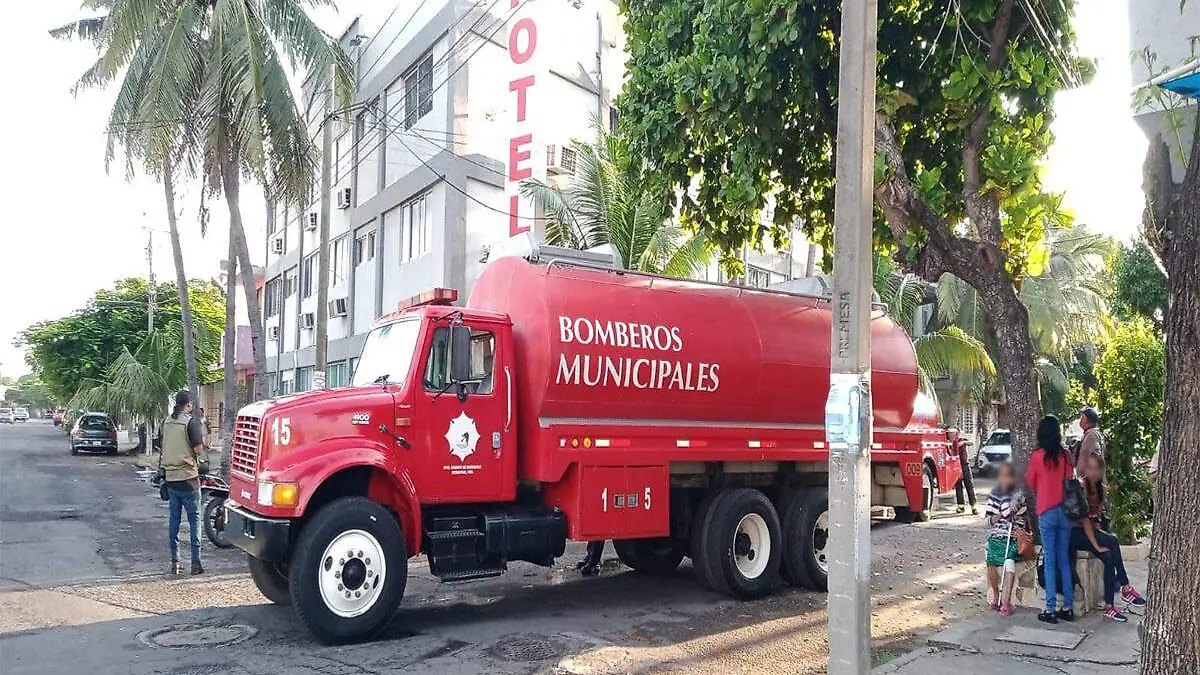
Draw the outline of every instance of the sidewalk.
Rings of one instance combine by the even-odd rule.
[[[894,674],[901,675],[1013,675],[1126,675],[1137,672],[1139,616],[1129,613],[1129,623],[1121,624],[1105,620],[1099,612],[1092,612],[1073,623],[1060,623],[1054,626],[1038,623],[1034,610],[1021,610],[1008,619],[992,612],[954,626],[930,638],[927,647],[910,653],[891,663],[874,669],[872,675]]]

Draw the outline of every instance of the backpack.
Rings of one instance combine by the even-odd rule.
[[[1090,510],[1082,484],[1076,478],[1068,478],[1064,480],[1063,499],[1063,508],[1068,521],[1076,522],[1088,517]]]

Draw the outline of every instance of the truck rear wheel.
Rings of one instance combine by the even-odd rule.
[[[785,502],[783,517],[783,566],[785,570],[785,578],[789,583],[813,590],[826,591],[828,580],[828,546],[829,532],[828,509],[828,489],[824,487],[814,487],[795,494]]]
[[[400,603],[407,582],[407,553],[400,526],[393,514],[382,506],[364,497],[344,497],[327,504],[305,525],[298,539],[290,568],[290,589],[292,601],[301,620],[321,640],[328,643],[346,643],[372,637],[385,627]]]
[[[287,567],[281,564],[268,562],[247,554],[247,561],[251,577],[259,591],[271,602],[278,605],[291,605]]]
[[[705,564],[707,559],[703,552],[705,534],[711,529],[711,520],[715,505],[718,500],[727,496],[730,491],[720,490],[712,490],[702,498],[696,510],[691,532],[690,553],[696,578],[702,587],[709,590],[717,590],[711,575],[711,571]]]
[[[652,576],[659,576],[671,574],[677,569],[684,556],[684,550],[670,537],[649,539],[614,540],[614,547],[622,563],[640,573]]]
[[[744,599],[759,597],[769,593],[778,581],[783,547],[779,520],[775,509],[768,498],[760,491],[748,488],[728,490],[713,501],[707,519],[708,527],[700,533],[701,542],[698,565],[706,571],[714,589]]]

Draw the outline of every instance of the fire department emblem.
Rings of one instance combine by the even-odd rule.
[[[451,454],[458,458],[460,462],[464,460],[475,452],[477,443],[480,437],[474,420],[460,412],[459,416],[451,420],[445,437],[448,442]]]

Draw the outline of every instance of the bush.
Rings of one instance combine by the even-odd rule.
[[[1114,532],[1122,542],[1130,542],[1147,533],[1152,492],[1144,464],[1153,456],[1161,429],[1165,368],[1164,346],[1152,322],[1140,317],[1119,326],[1096,363],[1097,402],[1102,418],[1102,428],[1106,442],[1107,478],[1109,486],[1109,512]]]

